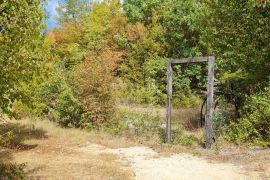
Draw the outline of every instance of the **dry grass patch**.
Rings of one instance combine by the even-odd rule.
[[[128,147],[137,144],[133,141],[132,141],[125,137],[113,135],[108,133],[102,132],[92,131],[88,131],[81,129],[68,128],[64,128],[58,127],[59,126],[55,123],[45,119],[46,120],[42,120],[22,119],[24,120],[16,121],[11,121],[9,122],[17,123],[19,122],[20,124],[32,127],[38,128],[42,128],[51,137],[58,137],[62,139],[67,139],[66,143],[69,143],[74,145],[78,144],[82,144],[86,142],[87,141],[93,143],[99,144],[106,147],[111,148],[119,148]]]
[[[21,163],[23,162],[27,164],[26,172],[29,178],[52,179],[95,179],[99,180],[108,179],[131,179],[133,175],[132,171],[127,168],[123,167],[119,160],[118,156],[113,155],[109,154],[104,154],[100,155],[87,152],[76,152],[71,150],[67,152],[52,151],[48,153],[30,152],[22,152],[16,155],[15,161]]]
[[[179,123],[183,124],[186,129],[193,130],[199,128],[200,128],[200,106],[196,107],[188,108],[173,108],[172,111],[172,123],[175,124],[179,124]],[[146,113],[155,116],[157,115],[161,117],[164,121],[165,123],[166,117],[166,107],[155,106],[147,105],[122,105],[118,106],[119,109],[137,113]]]
[[[111,147],[124,147],[128,146],[128,142],[124,138],[120,138],[107,134],[103,134],[91,132],[87,132],[79,129],[64,129],[56,126],[56,124],[46,120],[42,120],[34,121],[30,119],[26,119],[19,121],[9,120],[7,124],[18,127],[16,131],[16,137],[27,137],[26,139],[20,138],[20,144],[33,147],[28,149],[13,149],[5,150],[1,150],[1,155],[7,157],[5,154],[8,152],[8,161],[27,164],[25,170],[27,174],[28,178],[41,179],[92,179],[96,180],[111,179],[130,179],[133,177],[133,173],[129,168],[122,164],[118,156],[109,154],[99,154],[93,151],[86,150],[84,151],[77,151],[77,149],[88,143],[97,143]],[[40,129],[44,132],[42,138],[34,138],[33,133]],[[23,127],[22,131],[20,131],[20,127]],[[7,158],[0,158],[3,160]]]

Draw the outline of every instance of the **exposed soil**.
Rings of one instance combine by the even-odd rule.
[[[188,180],[192,179],[209,180],[217,180],[215,179],[224,180],[232,180],[230,179],[241,180],[258,179],[261,177],[255,172],[248,172],[242,167],[238,167],[230,163],[211,163],[204,159],[200,158],[187,154],[181,154],[173,155],[169,157],[161,157],[154,151],[150,148],[142,146],[131,147],[125,148],[111,149],[89,143],[84,147],[76,149],[81,152],[90,152],[115,154],[121,157],[121,162],[125,163],[130,165],[135,174],[135,179],[142,180],[154,179],[157,180],[170,180],[179,179]]]

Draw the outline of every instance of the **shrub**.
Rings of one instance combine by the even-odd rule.
[[[82,126],[82,117],[83,111],[82,107],[80,103],[75,97],[72,90],[65,80],[65,79],[60,76],[56,76],[56,77],[44,84],[44,86],[42,90],[41,91],[41,100],[46,104],[46,108],[44,109],[44,113],[48,115],[49,118],[58,122],[61,126],[66,127],[78,127]]]
[[[142,86],[137,86],[133,84],[129,83],[125,84],[126,85],[121,85],[119,90],[120,92],[120,96],[119,98],[121,102],[136,104],[143,104],[162,105],[166,105],[167,94],[166,90],[165,92],[161,91],[159,87],[156,84],[154,79],[148,79],[146,87]],[[172,102],[174,107],[181,107],[188,108],[199,105],[200,101],[200,97],[197,95],[192,93],[192,91],[190,90],[186,92],[182,92],[179,90],[173,92],[173,100]]]
[[[12,164],[13,163],[5,164],[7,163],[1,164],[0,162],[0,179],[26,179],[26,175],[24,171],[25,165],[26,164],[14,164],[16,163]]]
[[[44,80],[47,79],[46,76],[49,72],[49,69],[45,68],[44,67],[42,74],[37,74],[33,75],[31,80],[27,83],[23,82],[18,82],[18,88],[17,90],[24,94],[24,98],[19,98],[15,100],[12,104],[12,112],[14,117],[20,119],[25,117],[29,117],[36,116],[38,117],[43,115],[43,111],[45,107],[46,109],[46,104],[44,104],[40,98],[40,94],[42,86],[43,83],[47,81]]]
[[[270,125],[269,127],[270,121],[270,89],[268,88],[264,90],[264,91],[257,94],[251,96],[247,98],[246,103],[243,110],[244,114],[244,117],[239,121],[241,122],[235,122],[231,123],[229,127],[230,127],[229,131],[228,138],[238,144],[243,143],[254,144],[264,146],[269,146],[270,144]]]
[[[61,126],[66,127],[77,127],[77,128],[82,126],[82,117],[83,111],[82,106],[81,106],[79,101],[75,98],[71,90],[72,89],[65,89],[64,91],[59,94],[58,100],[57,100],[55,109],[56,113],[56,117],[58,120],[58,122]]]
[[[198,139],[192,135],[187,135],[185,134],[183,126],[181,124],[177,124],[175,129],[172,129],[171,131],[172,135],[172,139],[171,140],[172,144],[179,144],[187,146],[192,146],[196,139],[198,142]],[[158,133],[161,141],[163,143],[167,142],[166,141],[166,133],[165,129],[161,128],[160,128]]]
[[[13,131],[7,131],[9,132],[5,132],[4,135],[1,131],[2,134],[0,136],[0,146],[7,146],[12,143],[15,139],[15,137],[13,133],[11,132]]]
[[[213,122],[215,134],[216,137],[223,136],[225,133],[227,129],[227,123],[226,123],[229,117],[229,112],[225,111],[226,110],[218,109],[219,110],[216,109],[214,113],[213,120]]]
[[[158,90],[154,83],[149,82],[148,87],[144,87],[138,86],[136,87],[130,83],[128,83],[120,89],[121,93],[120,94],[120,99],[122,102],[126,102],[134,104],[159,104],[164,103],[166,99],[166,95],[165,94],[161,97],[156,95],[159,93],[159,88]]]
[[[174,107],[179,107],[188,108],[195,107],[199,105],[201,100],[199,96],[194,94],[190,91],[185,93],[181,92],[178,91],[178,92],[173,93],[173,97],[172,102]]]
[[[23,117],[28,117],[32,115],[33,111],[31,108],[21,101],[20,100],[18,101],[14,101],[12,105],[13,113],[14,111],[14,116],[18,119],[25,118]]]
[[[179,144],[188,146],[192,146],[195,140],[195,137],[191,135],[187,135],[184,133],[184,129],[182,125],[180,124],[178,124],[176,129],[172,129],[172,143],[175,144]]]
[[[167,67],[168,59],[160,57],[152,57],[148,59],[144,59],[145,63],[140,67],[142,68],[140,73],[136,72],[136,70],[125,71],[127,67],[123,65],[122,68],[125,67],[123,70],[124,77],[123,78],[126,84],[120,91],[122,91],[122,99],[125,98],[129,103],[162,105],[166,105],[167,92],[166,88],[167,80]],[[197,66],[191,65],[192,66],[183,67],[181,70],[181,66],[175,66],[174,69],[173,92],[173,105],[176,107],[191,107],[199,104],[200,98],[192,92],[191,88],[195,89],[199,87],[204,87],[206,83],[203,81],[207,78],[202,78],[200,75],[204,67]]]
[[[104,124],[103,129],[108,132],[120,135],[124,134],[129,136],[143,138],[147,140],[153,140],[159,143],[165,143],[166,138],[165,127],[163,127],[162,120],[159,115],[155,115],[148,113],[144,113],[132,112],[125,110],[118,110],[115,114],[108,122]],[[172,130],[172,144],[179,144],[183,145],[192,146],[196,139],[193,135],[185,135],[183,126],[177,123],[177,128]]]
[[[123,134],[132,135],[138,137],[142,137],[147,139],[154,138],[154,136],[159,134],[160,132],[162,122],[160,117],[158,116],[153,116],[152,114],[146,113],[140,113],[132,112],[124,110],[120,110],[115,113],[115,114],[112,119],[109,120],[103,127],[105,131],[111,132],[117,134]]]
[[[85,121],[97,126],[107,121],[113,115],[115,102],[113,97],[112,90],[112,84],[113,80],[112,71],[108,63],[101,60],[86,60],[85,62],[78,66],[74,73],[73,77],[73,88],[76,94],[76,96],[80,102],[83,108],[84,112],[83,114]]]

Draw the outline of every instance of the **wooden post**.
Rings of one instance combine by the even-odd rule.
[[[171,61],[169,61],[167,67],[167,107],[166,111],[167,109],[166,120],[166,143],[171,143],[171,117],[172,101],[171,103],[172,97],[172,77],[173,73]]]
[[[212,145],[214,142],[214,136],[213,125],[213,121],[214,103],[214,64],[215,58],[213,57],[208,57],[208,77],[207,96],[207,111],[205,120],[206,136],[206,147],[207,149],[211,149]]]

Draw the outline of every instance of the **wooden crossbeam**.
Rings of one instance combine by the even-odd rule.
[[[170,59],[170,63],[173,64],[184,64],[195,63],[208,62],[209,58],[212,58],[210,57],[192,57],[190,58],[174,59]]]

